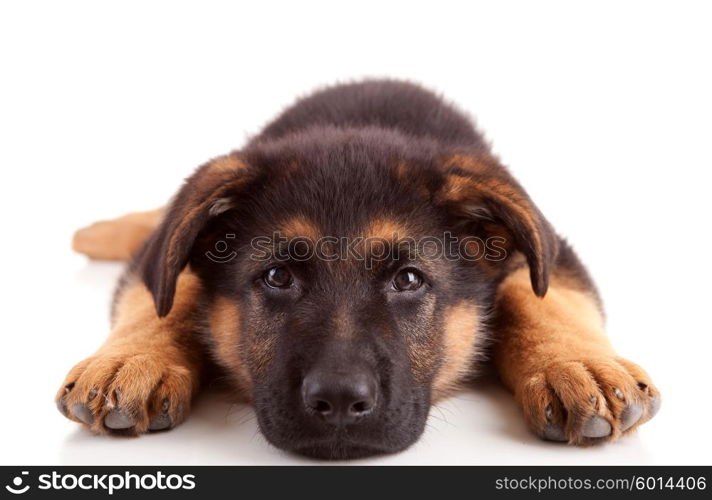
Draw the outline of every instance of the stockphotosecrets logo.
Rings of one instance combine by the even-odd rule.
[[[10,485],[5,486],[6,490],[13,494],[23,494],[27,492],[30,488],[28,484],[23,486],[24,482],[23,476],[26,476],[30,473],[27,471],[22,471],[21,475],[14,477]]]
[[[127,490],[193,490],[196,486],[194,474],[167,474],[161,471],[139,474],[130,472],[102,474],[92,473],[77,474],[71,473],[62,473],[55,470],[50,473],[38,474],[36,488],[40,490],[66,491],[81,490],[103,491],[112,496],[116,491]],[[9,485],[5,486],[6,490],[15,495],[25,494],[31,487],[29,483],[29,471],[22,471],[20,475],[14,477]]]

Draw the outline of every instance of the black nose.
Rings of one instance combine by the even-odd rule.
[[[353,423],[358,419],[371,413],[376,404],[378,396],[378,385],[375,377],[369,370],[352,368],[348,373],[325,370],[314,370],[305,377],[302,384],[302,395],[305,406],[311,414],[322,418],[327,422],[334,425],[345,425]]]

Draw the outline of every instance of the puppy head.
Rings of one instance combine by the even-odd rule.
[[[170,313],[177,275],[188,264],[205,282],[208,321],[214,358],[252,398],[262,432],[275,446],[307,455],[328,458],[345,458],[402,450],[421,435],[432,401],[448,393],[471,374],[486,334],[484,316],[491,305],[498,279],[514,254],[523,253],[531,269],[533,293],[545,294],[549,266],[555,254],[555,240],[545,220],[518,185],[492,160],[441,152],[435,144],[413,143],[383,131],[351,133],[343,131],[280,140],[211,162],[197,171],[178,194],[163,223],[145,249],[142,272],[160,316]]]

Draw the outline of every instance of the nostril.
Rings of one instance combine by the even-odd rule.
[[[355,416],[362,415],[368,412],[373,408],[373,404],[368,401],[359,401],[352,404],[349,409],[349,413]]]
[[[332,408],[331,404],[327,401],[323,400],[318,400],[311,406],[315,411],[324,415],[332,413]]]

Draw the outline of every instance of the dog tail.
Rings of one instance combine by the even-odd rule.
[[[85,255],[92,259],[103,260],[130,260],[151,234],[158,226],[164,214],[164,208],[151,211],[130,213],[115,219],[96,222],[75,232],[72,242],[72,248],[77,252]]]

